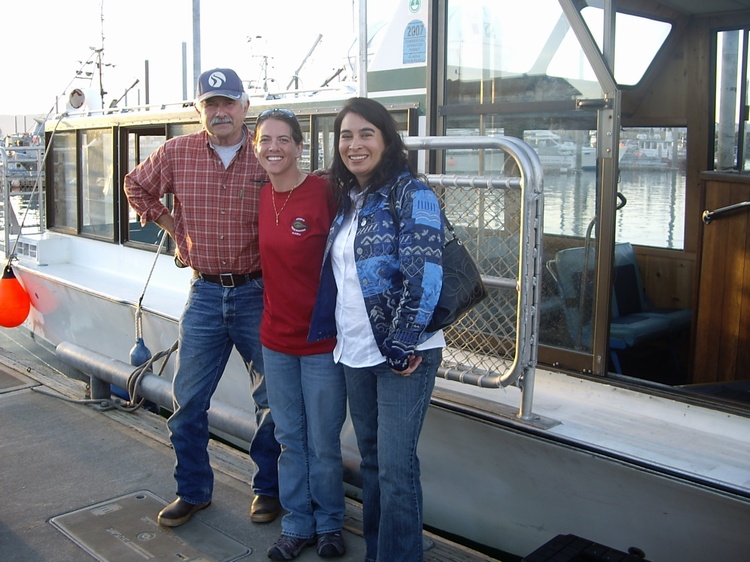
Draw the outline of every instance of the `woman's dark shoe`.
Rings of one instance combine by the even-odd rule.
[[[192,504],[185,501],[180,498],[179,497],[161,511],[158,515],[157,520],[160,525],[168,527],[176,527],[185,523],[191,519],[194,513],[209,506],[211,502],[199,504]]]
[[[317,552],[318,556],[326,558],[342,556],[345,552],[345,547],[343,537],[341,532],[332,532],[330,533],[324,533],[317,536]]]
[[[297,557],[303,549],[316,543],[315,537],[307,538],[301,538],[288,536],[282,534],[268,550],[267,555],[271,560],[280,561],[291,560]]]
[[[278,498],[276,497],[265,495],[256,495],[252,502],[250,510],[250,518],[253,523],[268,523],[274,521],[278,516],[281,510],[281,506]]]

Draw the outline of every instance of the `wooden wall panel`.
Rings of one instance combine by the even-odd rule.
[[[696,254],[688,252],[678,252],[656,248],[646,247],[637,247],[636,251],[646,293],[656,308],[692,308],[693,290],[696,262]]]
[[[718,217],[703,227],[694,347],[693,383],[721,382],[750,379],[750,273],[750,212],[742,210]],[[745,182],[710,180],[705,182],[705,196],[706,208],[712,211],[732,204],[750,200],[750,185]]]

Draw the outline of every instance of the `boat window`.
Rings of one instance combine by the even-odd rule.
[[[135,168],[135,166],[145,160],[154,152],[166,141],[166,137],[162,134],[152,135],[154,134],[137,134],[131,133],[129,138],[137,142],[129,142],[129,154],[127,170],[128,172]]]
[[[599,1],[583,8],[581,15],[600,51],[584,49],[557,1],[535,0],[515,4],[512,11],[490,0],[448,0],[445,64],[445,103],[440,108],[444,135],[505,135],[521,138],[536,150],[544,170],[544,247],[540,319],[540,358],[574,370],[600,369],[601,361],[591,355],[603,339],[607,292],[598,290],[600,237],[602,197],[619,203],[614,226],[615,242],[674,249],[684,248],[686,127],[622,128],[621,169],[603,177],[607,146],[598,142],[597,133],[602,127],[600,108],[607,108],[610,85],[599,84],[590,61],[602,54],[604,14]],[[619,13],[615,21],[615,81],[632,86],[641,80],[672,29],[671,23]],[[517,210],[512,202],[493,198],[488,190],[463,190],[446,194],[446,206],[460,208],[463,226],[493,238],[492,256],[514,243],[504,232]],[[500,150],[445,150],[444,172],[459,175],[501,175],[509,161]],[[605,365],[603,370],[620,370],[617,365]],[[609,252],[609,233],[602,249]]]
[[[618,190],[622,195],[616,218],[616,240],[639,245],[680,250],[684,248],[686,182],[686,149],[687,127],[631,127],[621,129],[619,153],[620,172]]]
[[[330,167],[334,154],[337,149],[334,145],[334,125],[335,115],[321,116],[315,118],[316,129],[317,133],[316,138],[316,147],[317,167],[327,168]]]
[[[511,11],[501,3],[486,0],[450,0],[448,9],[447,40],[446,103],[491,103],[495,102],[569,100],[579,97],[599,97],[602,91],[594,79],[594,74],[565,17],[557,0],[529,0],[514,5]]]
[[[595,109],[576,108],[575,99],[602,99],[605,95],[557,0],[535,0],[515,4],[513,10],[506,10],[501,3],[469,0],[450,0],[447,25],[446,82],[446,104],[442,109],[445,134],[460,136],[506,135],[524,139],[539,155],[544,171],[544,260],[553,259],[557,251],[569,247],[587,247],[588,264],[595,263],[597,249],[596,234],[598,193],[596,140],[597,114]],[[596,278],[592,268],[574,281],[586,287],[582,303],[572,297],[567,308],[562,301],[554,278],[545,271],[542,290],[541,343],[586,354],[591,352],[594,307],[591,300],[596,288]],[[507,235],[505,225],[518,218],[518,204],[490,191],[478,189],[453,191],[446,194],[446,207],[460,209],[462,227],[493,240],[486,259],[495,259],[519,242]],[[445,173],[461,175],[503,175],[508,162],[506,155],[500,150],[445,150]],[[575,318],[566,312],[574,309],[579,312]]]
[[[311,164],[311,151],[310,153],[311,141],[310,120],[307,116],[298,115],[298,119],[303,135],[303,151],[298,163],[299,168],[304,171],[312,171]]]
[[[715,38],[716,43],[715,106],[714,170],[729,170],[746,171],[750,170],[750,138],[748,138],[748,111],[747,107],[748,61],[748,29],[719,31]]]
[[[128,132],[127,165],[126,173],[134,169],[137,165],[145,160],[163,144],[166,140],[163,127],[156,129],[133,130]],[[161,243],[162,229],[152,221],[144,226],[140,225],[140,217],[124,199],[124,205],[127,210],[127,223],[128,227],[127,240],[157,246]],[[163,201],[167,207],[171,209],[171,202],[169,196],[164,196]],[[167,239],[167,251],[174,249],[172,239]]]
[[[114,230],[115,218],[114,211],[116,194],[114,189],[115,181],[113,133],[110,128],[100,130],[82,130],[80,136],[81,174],[81,233],[109,240],[114,240]]]
[[[624,13],[617,12],[615,17],[614,78],[617,83],[624,86],[633,86],[639,82],[654,59],[657,53],[664,43],[672,28],[670,23]],[[604,10],[599,7],[589,6],[581,9],[581,14],[598,46],[603,51]]]
[[[77,200],[77,184],[78,178],[76,154],[76,132],[59,132],[53,137],[47,177],[51,179],[51,189],[47,190],[49,215],[47,221],[50,229],[67,231],[77,233],[78,227]]]

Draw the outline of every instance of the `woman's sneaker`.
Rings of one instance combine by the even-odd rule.
[[[318,556],[325,558],[342,556],[345,552],[345,547],[343,537],[341,532],[333,532],[319,535],[317,539],[317,552]]]
[[[267,555],[271,560],[280,561],[291,560],[297,557],[304,548],[317,543],[315,537],[307,538],[301,538],[288,536],[282,534],[268,550]]]

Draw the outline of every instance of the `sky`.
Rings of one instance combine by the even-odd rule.
[[[149,102],[154,103],[178,102],[183,99],[183,42],[186,43],[188,98],[194,95],[193,64],[193,0],[77,0],[70,2],[55,0],[1,0],[0,5],[0,35],[4,49],[2,60],[3,86],[0,90],[0,115],[46,114],[57,105],[58,111],[64,111],[68,92],[74,88],[92,88],[91,79],[76,78],[77,71],[98,73],[95,64],[82,64],[89,59],[96,63],[96,50],[101,48],[105,105],[122,96],[137,78],[140,82],[127,96],[128,105],[144,104],[146,99],[145,78],[146,60],[149,68]],[[201,68],[233,67],[244,81],[263,81],[266,60],[270,88],[286,89],[294,73],[316,43],[318,33],[323,35],[300,73],[300,88],[318,87],[344,63],[349,49],[356,57],[355,0],[325,0],[325,9],[321,9],[321,3],[308,0],[201,0]],[[369,2],[368,13],[382,4],[394,4],[390,2]],[[93,82],[93,91],[99,91],[98,82]]]

